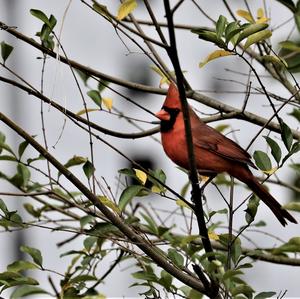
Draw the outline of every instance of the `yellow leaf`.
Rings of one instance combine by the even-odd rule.
[[[149,67],[161,77],[161,78],[159,86],[160,87],[165,83],[167,83],[169,86],[170,82],[169,80],[165,75],[159,68],[155,66],[154,66]]]
[[[117,18],[120,22],[122,20],[127,16],[137,7],[137,3],[136,0],[125,0],[119,7],[117,17]]]
[[[232,55],[232,53],[228,51],[224,50],[215,50],[215,51],[208,55],[206,59],[202,62],[199,63],[199,67],[201,68],[205,65],[210,61],[216,59],[220,57]]]
[[[257,11],[257,18],[259,19],[265,17],[264,15],[264,11],[263,8],[259,8]]]
[[[113,104],[113,100],[110,98],[102,98],[102,102],[109,111],[111,111]]]
[[[142,184],[143,185],[145,185],[147,178],[147,174],[141,170],[137,169],[134,168],[135,174]]]
[[[265,16],[264,11],[262,8],[259,8],[257,11],[257,19],[256,23],[260,24],[263,23],[267,23],[270,19]]]
[[[183,201],[184,200],[178,199],[177,198],[176,203],[178,206],[191,209],[190,206],[189,206]]]
[[[204,183],[207,182],[210,177],[208,176],[199,175],[200,181]]]
[[[105,196],[98,196],[99,199],[102,204],[103,204],[118,214],[121,214],[121,212],[119,208],[115,203]]]
[[[153,185],[151,189],[152,192],[155,193],[160,193],[162,191],[161,188],[160,188],[157,186]]]
[[[78,116],[85,114],[87,113],[85,112],[90,112],[99,111],[99,109],[95,108],[90,108],[86,109],[83,109],[76,113],[77,117]]]
[[[214,232],[208,232],[208,235],[209,239],[217,241],[218,239],[219,241],[219,236]]]
[[[180,242],[181,247],[182,246],[185,246],[190,243],[198,239],[199,239],[199,235],[190,235],[186,237],[183,237]]]
[[[251,23],[254,23],[255,22],[253,18],[249,12],[244,10],[237,10],[237,15],[245,19]]]
[[[263,173],[270,175],[271,175],[277,171],[278,167],[275,167],[269,170],[264,170]]]

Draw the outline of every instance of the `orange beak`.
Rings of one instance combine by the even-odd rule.
[[[160,111],[155,114],[157,118],[159,118],[161,120],[165,121],[169,121],[170,119],[170,114],[166,111],[163,109],[160,110]]]

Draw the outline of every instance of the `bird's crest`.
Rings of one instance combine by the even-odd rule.
[[[172,82],[171,83],[169,87],[167,95],[165,100],[164,105],[165,106],[169,108],[181,108],[181,105],[179,93],[176,85]]]

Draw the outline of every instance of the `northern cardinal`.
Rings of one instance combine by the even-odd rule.
[[[284,227],[287,223],[286,219],[293,223],[297,223],[293,216],[285,210],[259,182],[253,175],[248,166],[250,166],[257,169],[251,160],[251,156],[242,148],[236,143],[213,128],[205,124],[196,114],[189,105],[189,111],[196,166],[199,174],[211,177],[215,176],[219,173],[226,172],[231,176],[245,183],[271,210]],[[179,93],[175,84],[171,83],[168,90],[167,96],[161,110],[156,115],[161,121],[160,127],[162,143],[165,152],[172,161],[181,167],[189,170],[189,163],[187,151],[184,122]]]

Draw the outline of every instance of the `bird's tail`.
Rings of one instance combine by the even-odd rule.
[[[268,206],[282,225],[285,226],[287,223],[286,219],[293,223],[297,223],[297,222],[293,216],[286,210],[282,207],[280,203],[276,201],[276,200],[259,182],[253,175],[251,175],[244,181],[253,192]]]

